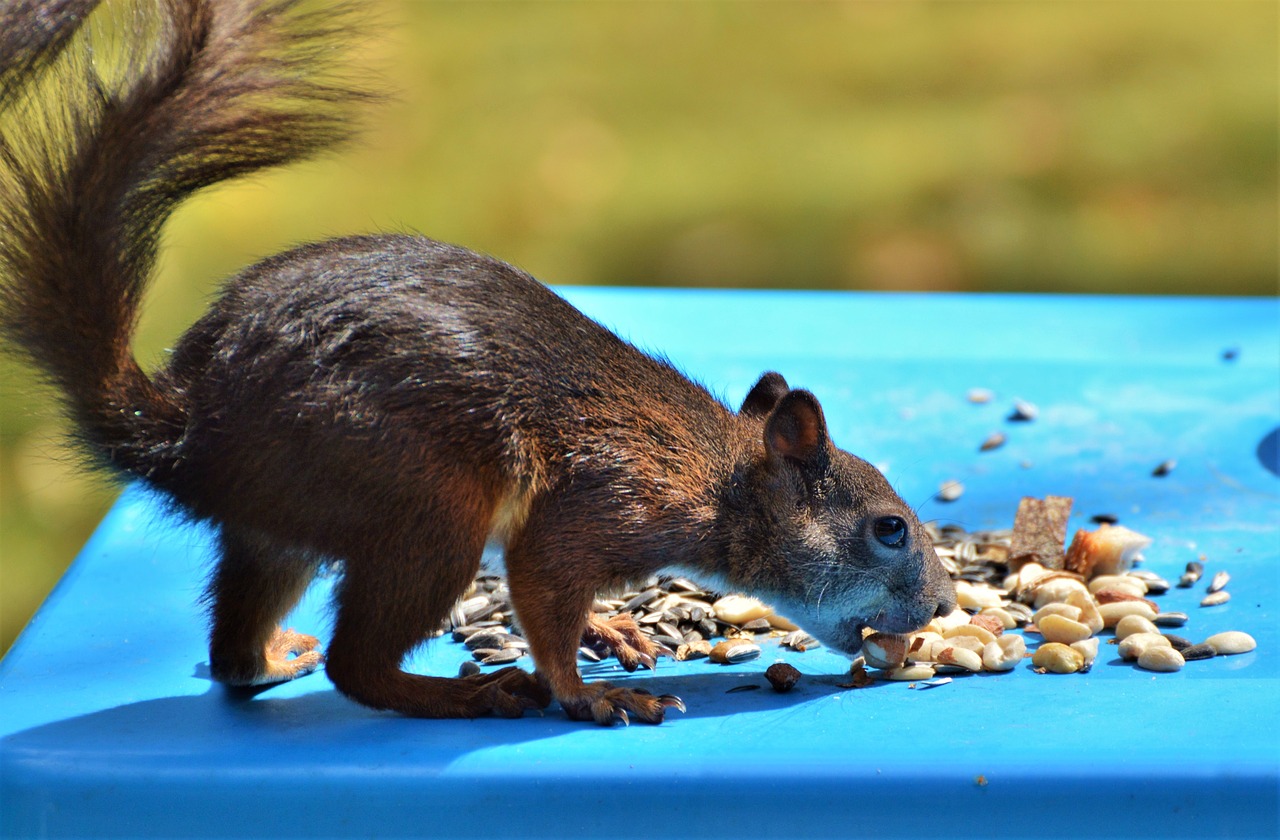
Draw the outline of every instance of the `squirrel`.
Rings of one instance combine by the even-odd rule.
[[[111,85],[90,72],[74,33],[98,0],[49,0],[58,13],[42,16],[35,0],[17,0],[0,13],[0,320],[5,338],[55,386],[90,464],[159,491],[185,516],[216,529],[216,563],[207,584],[210,674],[229,686],[268,686],[323,668],[339,692],[368,707],[428,718],[517,716],[555,701],[574,720],[659,722],[681,699],[582,679],[575,658],[584,631],[606,641],[630,670],[662,654],[627,615],[604,620],[590,612],[594,596],[655,574],[680,572],[723,589],[757,594],[832,649],[854,656],[866,630],[906,633],[955,608],[954,588],[917,516],[873,466],[833,445],[819,400],[774,372],[764,373],[736,412],[659,357],[642,352],[585,316],[533,277],[496,259],[416,235],[366,235],[302,245],[241,270],[180,339],[162,368],[145,373],[129,349],[141,298],[153,274],[163,225],[179,203],[205,186],[326,151],[354,134],[355,113],[374,95],[338,78],[331,56],[349,39],[342,7],[306,13],[295,0],[162,0],[156,21],[138,23],[134,40],[146,42]],[[442,621],[473,580],[489,539],[502,545],[511,598],[536,667],[449,678],[406,673],[402,662]],[[323,655],[316,639],[280,626],[322,565],[341,560],[332,638]],[[56,110],[32,119],[39,103],[28,92],[51,73],[62,73]]]

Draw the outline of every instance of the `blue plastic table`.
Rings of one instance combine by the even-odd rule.
[[[1259,642],[1254,653],[1189,663],[1182,672],[1157,675],[1120,664],[1110,646],[1086,675],[1038,675],[1027,664],[1007,674],[971,676],[928,691],[887,683],[858,691],[838,687],[848,662],[824,650],[784,654],[768,644],[762,659],[730,667],[662,660],[656,673],[623,674],[605,663],[586,672],[682,696],[689,708],[658,727],[601,728],[567,721],[556,707],[518,720],[421,721],[366,710],[338,696],[322,673],[240,700],[209,680],[199,594],[208,556],[209,534],[176,521],[136,488],[126,492],[0,667],[0,832],[7,836],[324,836],[749,838],[809,837],[1276,837],[1280,827],[1280,474],[1280,308],[1275,300],[1238,300],[771,293],[564,289],[575,304],[647,349],[661,350],[735,406],[762,369],[775,368],[822,398],[836,441],[880,466],[923,517],[957,521],[969,528],[1009,526],[1021,495],[1075,497],[1071,531],[1103,512],[1154,538],[1145,566],[1175,580],[1186,562],[1204,554],[1208,574],[1226,568],[1234,598],[1224,607],[1199,608],[1204,586],[1162,595],[1163,607],[1191,613],[1185,634],[1197,641],[1218,630],[1245,629]],[[807,675],[792,693],[726,690],[762,680],[764,667],[785,658]],[[412,663],[415,668],[452,674],[467,654],[459,644],[430,643]],[[327,582],[319,581],[289,623],[325,635]],[[1034,423],[1005,421],[1015,396],[1040,406]],[[955,478],[968,489],[951,505],[931,500],[941,481]],[[980,441],[997,429],[1009,435],[1005,447],[979,454]],[[986,406],[965,400],[974,386],[995,392]],[[1162,479],[1151,470],[1169,458],[1178,466]]]

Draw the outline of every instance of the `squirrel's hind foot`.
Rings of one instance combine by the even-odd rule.
[[[585,683],[575,696],[558,698],[567,715],[574,720],[593,720],[600,725],[609,726],[620,722],[627,726],[633,719],[652,724],[662,723],[669,707],[685,712],[684,702],[674,695],[655,696],[641,689],[619,688],[605,682]]]
[[[263,686],[289,681],[314,672],[324,664],[324,655],[318,650],[319,640],[312,636],[296,632],[292,629],[275,628],[260,655],[244,662],[228,662],[225,657],[211,656],[211,670],[215,679],[228,685],[237,686]]]

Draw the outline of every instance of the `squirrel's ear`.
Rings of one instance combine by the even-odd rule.
[[[781,456],[804,463],[810,463],[824,456],[829,446],[829,439],[822,409],[815,396],[807,390],[793,390],[781,398],[767,421],[764,434],[766,446],[771,455]]]
[[[746,397],[738,413],[750,417],[765,417],[772,411],[780,399],[789,392],[789,388],[783,376],[776,372],[770,371],[762,375]]]

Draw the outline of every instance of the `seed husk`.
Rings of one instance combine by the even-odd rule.
[[[1219,590],[1209,594],[1201,600],[1200,607],[1208,607],[1221,605],[1227,603],[1230,599],[1230,593],[1225,590]]]
[[[762,687],[757,684],[742,684],[726,690],[725,694],[738,693],[757,690]]]
[[[936,495],[937,500],[944,502],[953,502],[959,499],[963,495],[965,488],[963,484],[957,480],[952,479],[942,482]]]
[[[1208,587],[1207,592],[1210,594],[1217,592],[1225,588],[1230,579],[1230,574],[1223,569],[1214,574]]]

